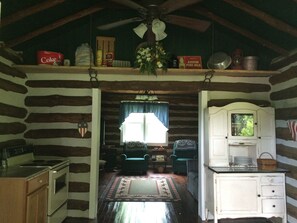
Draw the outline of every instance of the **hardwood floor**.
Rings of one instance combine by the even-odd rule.
[[[112,182],[113,177],[120,174],[117,172],[100,172],[99,189],[98,216],[96,220],[72,218],[67,218],[63,223],[202,223],[202,222],[198,215],[198,203],[186,189],[186,176],[167,173],[153,173],[152,171],[148,171],[148,176],[161,175],[175,179],[177,189],[181,198],[181,201],[175,202],[109,202],[103,201]],[[239,219],[235,220],[227,219],[218,221],[221,223],[267,223],[272,221],[265,219]],[[214,221],[208,221],[209,223]]]
[[[169,222],[176,223],[181,222],[185,223],[189,223],[198,222],[198,214],[197,216],[198,205],[191,195],[186,190],[186,177],[177,175],[163,173],[165,174],[160,174],[168,177],[173,177],[176,183],[177,189],[182,199],[180,202],[104,202],[104,198],[106,193],[106,188],[109,188],[111,182],[112,177],[118,173],[105,173],[100,183],[99,192],[100,196],[99,201],[99,205],[98,222],[111,223],[128,223],[132,222],[165,223]],[[151,171],[148,171],[147,175],[152,176],[156,175],[160,176],[159,172],[156,174]]]
[[[199,222],[198,211],[198,204],[186,188],[186,176],[178,175],[167,173],[162,173],[161,175],[168,177],[172,177],[176,183],[176,186],[182,201],[174,202],[106,202],[104,199],[112,181],[112,178],[119,174],[118,172],[100,172],[99,189],[98,218],[95,220],[68,218],[63,223],[147,223],[192,223]],[[148,171],[147,175],[152,176],[156,175],[160,176],[161,174]]]

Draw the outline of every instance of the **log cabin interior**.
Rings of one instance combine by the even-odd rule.
[[[120,105],[122,101],[133,101],[137,95],[148,91],[157,96],[159,101],[166,101],[169,105],[168,143],[164,147],[169,157],[172,153],[173,145],[177,139],[192,139],[198,143],[199,161],[199,188],[197,213],[204,222],[208,217],[208,207],[206,203],[207,175],[204,166],[207,156],[206,110],[211,107],[223,107],[235,102],[250,103],[261,108],[272,107],[274,111],[275,149],[274,158],[277,162],[277,167],[286,170],[284,186],[285,216],[287,222],[297,222],[297,152],[297,143],[287,124],[297,120],[297,52],[297,0],[270,1],[260,0],[221,0],[186,0],[182,1],[164,0],[85,0],[28,0],[24,1],[10,0],[1,0],[0,94],[0,149],[33,143],[35,155],[67,158],[70,162],[69,169],[69,194],[67,206],[67,217],[74,219],[96,219],[97,213],[100,150],[116,149],[118,155],[122,152],[121,135],[119,128]],[[164,22],[166,37],[159,41],[171,56],[167,71],[157,70],[157,74],[140,73],[139,68],[134,68],[136,51],[144,43],[155,43],[157,36],[152,29],[152,21],[157,18]],[[112,56],[114,61],[126,61],[130,66],[97,64],[99,46],[98,37],[112,38],[113,42]],[[59,52],[69,64],[43,65],[37,54],[41,51]],[[174,67],[173,61],[178,56],[200,56],[201,67],[195,69]],[[77,65],[77,49],[86,42],[92,50],[93,63]],[[231,61],[227,67],[216,69],[209,64],[211,58],[219,52],[224,52]],[[142,39],[133,31],[143,22],[147,29]],[[87,131],[82,137],[77,129],[81,120],[88,124]],[[243,60],[253,57],[253,68],[243,67]],[[234,63],[239,54],[241,61],[239,65]],[[118,157],[114,164],[120,168]],[[228,216],[218,214],[214,219]],[[258,215],[265,218],[271,215]],[[150,145],[149,151],[155,147]]]

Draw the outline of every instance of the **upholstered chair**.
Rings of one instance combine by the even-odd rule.
[[[172,160],[172,165],[173,171],[174,173],[187,174],[187,160],[196,159],[197,159],[198,153],[196,141],[187,139],[182,139],[174,142],[173,149],[173,154],[170,156]]]
[[[131,141],[125,143],[123,149],[123,154],[121,154],[122,166],[122,171],[123,173],[127,173],[138,172],[143,174],[147,172],[148,168],[149,160],[149,156],[147,153],[147,146],[145,143],[137,141]]]

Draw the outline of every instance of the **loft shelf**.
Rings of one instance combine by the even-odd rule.
[[[26,73],[68,73],[72,74],[79,73],[88,73],[89,67],[75,66],[62,66],[40,65],[14,65],[14,67]],[[243,77],[270,77],[280,73],[279,71],[270,71],[258,70],[254,71],[244,70],[214,70],[216,76],[220,76]],[[136,75],[140,75],[140,74],[138,69],[123,67],[91,67],[94,69],[100,74],[111,74]],[[206,72],[211,71],[210,69],[168,69],[167,72],[158,71],[158,75],[182,75],[180,76],[187,75],[197,75],[204,76]]]

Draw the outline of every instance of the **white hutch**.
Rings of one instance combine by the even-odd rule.
[[[219,219],[228,218],[265,217],[265,218],[278,217],[282,218],[283,223],[287,223],[286,212],[285,173],[287,171],[278,168],[271,170],[262,170],[257,167],[257,158],[271,158],[276,159],[275,124],[275,120],[274,109],[270,107],[260,107],[251,103],[241,102],[237,102],[221,107],[210,107],[206,109],[205,121],[207,129],[206,132],[205,164],[206,178],[206,201],[205,206],[209,214],[213,215],[214,223],[217,223]]]

